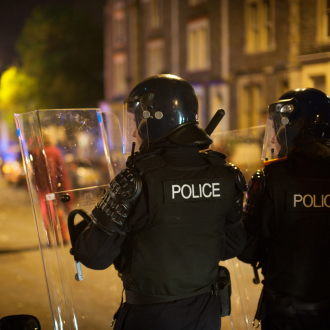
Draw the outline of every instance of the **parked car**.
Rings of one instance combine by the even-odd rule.
[[[19,185],[26,183],[26,177],[21,154],[20,149],[18,144],[14,144],[9,147],[2,157],[1,171],[3,176],[7,182]]]

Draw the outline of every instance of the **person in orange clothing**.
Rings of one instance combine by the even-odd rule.
[[[269,106],[262,157],[265,162],[265,168],[256,172],[249,183],[244,213],[243,223],[248,236],[245,250],[237,257],[242,261],[260,267],[264,276],[263,287],[255,320],[261,320],[262,330],[292,329],[330,329],[330,287],[328,283],[330,275],[330,266],[327,260],[330,252],[330,170],[330,99],[325,93],[313,88],[308,88],[288,91],[276,102]]]
[[[43,132],[44,148],[43,152],[38,151],[33,153],[33,165],[35,172],[35,178],[38,194],[41,213],[43,218],[48,240],[48,245],[52,245],[52,236],[50,231],[52,227],[54,228],[56,240],[58,244],[61,242],[60,235],[64,244],[70,243],[70,238],[67,225],[65,218],[65,212],[70,212],[74,202],[74,194],[70,191],[72,189],[67,168],[61,150],[55,145],[51,141],[50,137],[46,131]],[[52,223],[50,219],[56,220],[56,214],[53,200],[47,200],[47,195],[54,192],[57,205],[57,214],[60,228],[57,228],[56,223]],[[60,196],[55,192],[61,192],[66,190],[70,197],[70,201],[64,203],[60,200]]]

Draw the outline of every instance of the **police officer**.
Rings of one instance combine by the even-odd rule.
[[[330,276],[330,266],[327,260],[330,253],[330,129],[330,99],[325,93],[313,88],[288,90],[277,102],[269,105],[263,151],[263,158],[265,162],[265,168],[256,172],[252,177],[249,183],[243,223],[248,234],[247,245],[243,253],[238,257],[243,261],[261,267],[264,277],[263,288],[256,317],[261,323],[262,329],[330,329],[330,287],[328,283]]]
[[[179,329],[220,330],[221,312],[217,287],[219,276],[219,261],[234,257],[244,248],[246,236],[242,224],[242,203],[245,180],[238,168],[225,162],[225,155],[214,151],[200,152],[212,143],[211,137],[197,124],[198,103],[196,93],[187,81],[172,75],[157,75],[144,80],[135,87],[124,102],[124,142],[128,149],[134,139],[140,150],[128,157],[127,166],[110,184],[110,188],[93,210],[91,216],[92,222],[79,237],[74,247],[75,258],[89,268],[101,270],[113,264],[122,279],[127,299],[115,315],[115,329],[174,330]]]

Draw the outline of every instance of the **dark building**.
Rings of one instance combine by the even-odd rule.
[[[105,7],[105,96],[114,111],[120,115],[122,101],[139,81],[151,75],[162,73],[171,73],[187,79],[194,87],[198,95],[200,104],[199,121],[204,128],[217,109],[221,107],[226,110],[226,115],[220,125],[221,131],[260,125],[264,123],[267,104],[274,102],[285,90],[295,88],[314,87],[330,94],[330,0],[107,0]]]

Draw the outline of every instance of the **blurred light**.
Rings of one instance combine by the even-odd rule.
[[[82,167],[79,167],[77,170],[77,175],[82,177],[86,175],[86,169]]]
[[[97,114],[98,120],[101,125],[102,122],[102,118],[100,113],[98,112]]]
[[[98,104],[98,106],[101,110],[103,112],[111,112],[111,107],[109,103],[108,105],[108,103],[104,101],[100,101]]]
[[[80,134],[78,138],[79,142],[79,145],[82,147],[87,147],[88,145],[89,140],[89,136],[88,135],[83,133],[84,134]]]
[[[19,175],[22,171],[21,170],[20,164],[16,161],[14,161],[9,164],[7,164],[3,165],[2,170],[4,174],[8,174],[15,173]]]
[[[12,168],[9,164],[5,164],[2,168],[3,173],[7,174],[12,173]]]
[[[69,163],[73,161],[73,155],[71,153],[67,153],[69,154],[66,154],[64,158],[65,158],[65,162]]]
[[[10,162],[16,159],[15,155],[11,153],[8,153],[4,154],[3,158],[4,162]]]
[[[12,166],[13,170],[17,170],[20,169],[20,164],[16,161],[12,162],[10,165]]]

